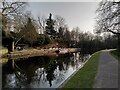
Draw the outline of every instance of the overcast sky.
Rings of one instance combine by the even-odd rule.
[[[96,8],[97,10],[98,4],[100,2],[29,2],[29,8],[27,9],[31,10],[31,11],[34,16],[34,17],[41,16],[45,16],[45,18],[48,18],[49,17],[49,13],[52,13],[53,15],[53,19],[55,15],[59,15],[63,17],[65,19],[67,26],[68,24],[69,29],[73,29],[71,28],[79,26],[78,27],[83,31],[91,31],[91,33],[94,27],[96,14],[95,13]]]

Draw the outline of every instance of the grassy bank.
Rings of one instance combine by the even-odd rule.
[[[67,83],[62,87],[65,88],[92,88],[92,87],[94,83],[94,79],[97,73],[98,64],[100,53],[101,52],[98,52],[93,55],[92,56],[82,69],[80,69]]]
[[[5,57],[6,56],[8,52],[7,48],[3,47],[0,46],[0,55],[1,53],[2,57]]]
[[[116,50],[112,50],[111,52],[110,50],[111,55],[113,55],[116,59],[120,61],[120,51]]]

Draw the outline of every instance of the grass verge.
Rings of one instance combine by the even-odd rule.
[[[0,57],[5,58],[6,58],[8,53],[8,50],[4,48],[5,49],[0,50],[0,54],[3,56]]]
[[[3,63],[7,62],[8,61],[7,56],[8,52],[7,48],[0,46],[0,64]]]
[[[96,52],[96,53],[92,55],[92,56],[89,60],[84,66],[82,69],[81,69],[72,77],[71,78],[63,87],[63,89],[66,88],[92,88],[93,86],[95,77],[97,73],[98,64],[100,53],[101,52]]]
[[[120,61],[120,51],[118,50],[114,50],[110,51],[111,55],[115,57],[116,59]]]

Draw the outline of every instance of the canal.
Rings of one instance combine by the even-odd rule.
[[[85,62],[90,56],[91,55],[82,55],[78,52],[79,53],[66,54],[62,55],[46,56],[38,57],[40,56],[34,57],[24,58],[20,58],[16,60],[14,60],[14,67],[12,66],[10,62],[9,62],[2,66],[2,88],[56,88],[58,87],[69,77],[77,70],[82,67]]]

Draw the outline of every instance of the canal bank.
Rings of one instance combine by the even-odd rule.
[[[76,52],[80,52],[80,49],[78,48],[63,48],[59,49],[57,48],[51,49],[53,48],[49,49],[26,49],[24,50],[11,52],[10,54],[5,54],[7,53],[3,54],[5,53],[1,53],[2,59],[1,57],[0,63],[4,63],[8,61],[8,58],[13,59],[21,58],[25,58],[37,56],[54,56],[60,54],[72,53]],[[63,51],[61,53],[57,53],[55,52],[59,50]]]
[[[98,65],[100,54],[102,52],[97,52],[95,53],[91,56],[89,60],[87,60],[85,65],[77,71],[69,78],[58,88],[92,88],[92,87],[94,83],[94,79],[97,73]]]

